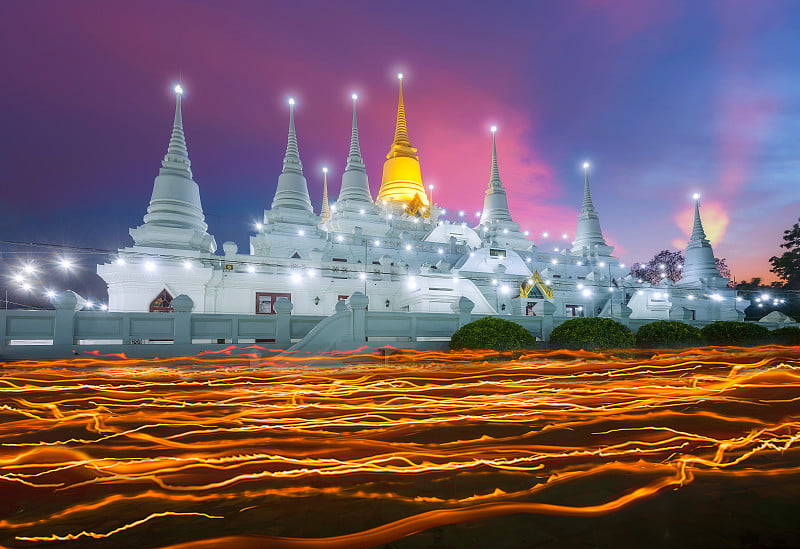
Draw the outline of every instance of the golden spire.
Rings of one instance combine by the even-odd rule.
[[[413,201],[418,201],[420,206],[429,206],[429,200],[423,184],[417,149],[411,146],[407,129],[402,85],[403,75],[398,73],[399,87],[398,104],[394,139],[383,168],[382,184],[377,198],[377,202],[399,202],[410,206]]]
[[[398,74],[399,90],[395,133],[393,142],[389,152],[386,158],[389,159],[400,156],[405,157],[409,157],[417,159],[416,153],[417,149],[412,147],[409,139],[405,114],[402,83],[403,81],[402,73]]]

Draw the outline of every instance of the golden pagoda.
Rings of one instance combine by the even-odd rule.
[[[422,180],[420,164],[416,154],[417,149],[411,146],[408,135],[405,116],[402,85],[402,74],[398,74],[399,94],[397,113],[395,137],[383,167],[382,183],[377,198],[377,202],[399,202],[409,206],[413,204],[415,212],[422,209],[426,210],[430,205]]]

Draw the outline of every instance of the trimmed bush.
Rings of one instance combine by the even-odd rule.
[[[676,348],[697,346],[702,345],[704,341],[700,329],[680,321],[669,321],[663,320],[653,322],[640,327],[636,334],[636,342],[639,347],[648,348]]]
[[[556,327],[551,334],[549,342],[550,348],[573,349],[632,348],[635,343],[635,337],[631,330],[617,321],[607,318],[573,318]]]
[[[485,317],[460,327],[451,337],[450,349],[482,349],[505,350],[536,348],[536,338],[520,325],[516,323],[495,317]]]
[[[783,327],[772,331],[771,334],[775,343],[779,345],[794,346],[800,346],[800,327]]]
[[[703,327],[701,330],[702,335],[710,345],[728,346],[745,346],[760,345],[771,342],[770,331],[765,327],[753,322],[725,321],[717,321]]]

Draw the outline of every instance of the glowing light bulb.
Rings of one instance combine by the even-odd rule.
[[[352,100],[355,101],[358,99],[358,95],[355,93],[354,92],[351,96]]]
[[[366,274],[362,272],[360,273],[359,274],[359,279],[364,280],[366,279]]]
[[[184,92],[184,90],[180,84],[176,84],[174,88],[174,92],[178,95],[182,95]]]
[[[145,262],[144,266],[147,271],[153,271],[156,269],[156,265],[153,261],[149,261],[149,260]]]
[[[120,265],[125,265],[126,263],[125,259],[122,257],[118,257],[115,261],[116,264],[122,266]]]
[[[288,103],[290,106],[294,106],[295,104],[295,99],[291,97],[288,99]]]
[[[187,260],[186,259],[183,263],[183,267],[188,270],[193,268],[193,265],[191,261]]]
[[[254,265],[248,265],[246,268],[247,272],[252,274],[253,272],[254,274],[256,270]]]
[[[261,223],[255,223],[255,227],[257,231],[261,231],[263,228],[263,224]]]
[[[298,230],[298,234],[299,236],[303,236],[305,235],[305,231],[303,229],[299,229],[301,230]]]
[[[497,130],[497,126],[492,125],[490,129],[492,133],[495,133]]]
[[[323,173],[327,173],[328,172],[328,168],[327,167],[323,167],[322,169]]]
[[[588,170],[590,166],[590,163],[588,162],[584,162],[583,165],[584,170]]]
[[[697,192],[692,195],[693,200],[699,200],[701,198],[701,194],[698,192]]]
[[[398,80],[402,80],[403,78],[403,73],[398,73],[397,76]]]

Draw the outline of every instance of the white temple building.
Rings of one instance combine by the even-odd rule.
[[[687,246],[683,278],[674,284],[667,278],[657,287],[632,278],[605,240],[591,194],[588,168],[585,164],[584,193],[573,246],[558,253],[540,250],[514,219],[500,174],[495,131],[493,127],[488,182],[478,226],[444,220],[441,207],[433,202],[423,182],[418,153],[409,139],[401,77],[394,137],[384,163],[382,180],[377,196],[373,199],[359,142],[356,95],[354,99],[350,144],[341,143],[348,158],[335,202],[328,197],[336,191],[324,172],[324,193],[321,212],[314,211],[303,169],[295,124],[294,102],[290,99],[287,145],[273,200],[250,239],[250,248],[241,252],[234,242],[224,242],[221,255],[205,220],[199,187],[193,178],[183,124],[180,86],[176,87],[176,107],[172,132],[142,225],[129,230],[134,245],[119,250],[118,260],[98,265],[97,272],[108,285],[109,310],[127,312],[170,311],[173,298],[183,293],[192,299],[195,313],[274,314],[276,301],[283,296],[291,301],[294,315],[331,315],[339,301],[360,291],[369,297],[370,310],[452,313],[452,306],[464,296],[474,304],[473,314],[502,315],[540,315],[544,303],[552,303],[559,317],[594,316],[654,319],[741,320],[746,305],[720,275],[702,225],[697,196],[692,236]]]

